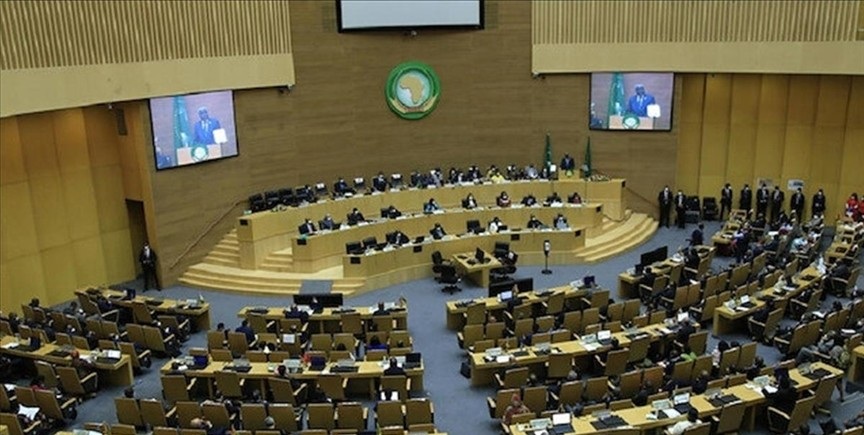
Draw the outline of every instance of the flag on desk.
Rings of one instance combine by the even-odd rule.
[[[172,116],[173,126],[173,144],[175,149],[177,149],[191,146],[191,139],[189,118],[187,113],[185,97],[183,96],[173,96],[173,112]]]
[[[592,173],[591,147],[590,137],[588,137],[585,153],[583,166],[583,170],[585,178],[591,177]]]

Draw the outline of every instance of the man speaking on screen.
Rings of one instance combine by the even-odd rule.
[[[202,145],[210,145],[215,144],[215,141],[213,131],[221,128],[220,123],[218,119],[209,117],[208,111],[206,107],[202,107],[198,109],[199,121],[195,123],[194,134],[194,143]]]
[[[647,117],[647,107],[650,105],[656,104],[655,99],[652,95],[646,93],[644,85],[638,83],[635,87],[635,94],[630,97],[628,104],[628,112],[640,117]]]

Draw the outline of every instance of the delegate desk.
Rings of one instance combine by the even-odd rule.
[[[357,370],[353,372],[336,372],[330,370],[338,364],[330,361],[322,371],[310,370],[308,365],[304,365],[301,372],[287,374],[286,377],[299,380],[312,381],[322,375],[334,374],[348,379],[347,391],[368,393],[370,398],[374,400],[376,396],[376,385],[384,375],[385,368],[390,364],[388,360],[382,361],[356,361]],[[188,378],[202,378],[208,380],[214,380],[218,371],[223,371],[232,366],[233,362],[212,361],[212,357],[209,363],[204,369],[174,369],[174,363],[182,364],[183,360],[169,360],[161,369],[162,375],[181,373]],[[274,376],[274,372],[277,364],[265,362],[250,362],[251,369],[247,372],[237,372],[241,379],[257,380],[261,383],[260,391],[268,391],[266,383],[267,379]],[[405,369],[406,375],[411,381],[411,392],[422,392],[424,388],[423,380],[424,366],[421,360],[421,367]],[[209,395],[213,397],[214,387],[213,382],[208,382]]]
[[[462,234],[466,232],[466,221],[477,220],[483,228],[496,216],[511,229],[525,228],[531,216],[535,215],[542,222],[551,226],[553,219],[560,213],[566,217],[570,225],[576,228],[587,228],[596,227],[602,224],[602,209],[600,204],[586,204],[577,206],[572,205],[527,207],[490,208],[467,210],[459,208],[442,210],[440,213],[404,215],[396,219],[382,219],[369,223],[348,227],[333,231],[326,231],[303,237],[291,238],[292,266],[294,272],[313,272],[340,264],[342,257],[345,253],[347,243],[359,242],[369,237],[375,237],[378,242],[386,242],[386,234],[398,230],[403,231],[412,241],[418,236],[429,237],[429,231],[436,223],[440,223],[449,234]],[[560,249],[553,245],[556,250]]]
[[[524,349],[510,350],[503,353],[509,358],[498,360],[487,360],[485,352],[469,352],[469,360],[471,367],[471,386],[491,385],[494,380],[494,374],[503,370],[514,367],[540,366],[548,362],[548,353],[538,353],[534,347],[525,347]],[[676,331],[667,328],[665,324],[659,323],[639,328],[632,334],[625,331],[613,333],[612,337],[617,338],[621,347],[628,347],[633,339],[640,338],[647,335],[652,343],[666,339],[674,339]],[[583,358],[607,351],[611,346],[604,345],[593,348],[586,347],[581,340],[571,340],[551,344],[552,352],[570,354],[575,358]]]
[[[614,219],[623,219],[626,207],[623,194],[624,179],[617,179],[601,182],[568,179],[556,181],[528,181],[458,185],[448,185],[439,188],[394,190],[386,193],[359,195],[350,198],[324,201],[280,211],[266,211],[238,217],[235,225],[239,246],[240,266],[245,269],[257,269],[270,253],[292,247],[292,239],[297,237],[297,227],[307,218],[317,221],[329,212],[338,221],[344,221],[346,214],[356,207],[368,217],[377,215],[380,209],[393,205],[404,212],[419,211],[424,203],[433,197],[443,208],[456,208],[461,206],[461,202],[469,193],[473,193],[479,204],[487,206],[495,203],[495,197],[505,190],[516,203],[526,194],[531,193],[541,202],[554,191],[564,198],[573,192],[578,192],[584,200],[596,203],[602,208],[602,213]],[[344,243],[352,240],[346,240],[336,247],[338,253],[344,252]],[[512,226],[525,224],[521,222],[506,222]],[[422,228],[422,233],[427,234],[431,225]],[[411,233],[403,228],[406,235]],[[601,223],[598,216],[597,226]],[[571,225],[578,225],[570,220]],[[451,231],[456,230],[444,226]]]
[[[746,322],[749,317],[766,304],[766,300],[771,299],[778,301],[795,297],[807,287],[820,279],[823,275],[812,265],[798,273],[794,279],[794,287],[783,286],[783,280],[779,281],[776,285],[757,292],[750,297],[750,305],[746,307],[738,306],[733,309],[724,304],[717,307],[714,312],[713,333],[717,335],[731,333],[746,328]]]
[[[481,298],[446,302],[447,328],[451,330],[461,331],[464,326],[464,321],[463,316],[467,311],[469,306],[477,304],[485,304],[486,312],[504,310],[507,306],[507,302],[503,302],[497,297]],[[529,292],[520,292],[519,296],[525,298],[520,305],[530,305],[544,303],[554,294],[563,292],[565,299],[565,307],[567,303],[566,300],[576,298],[581,298],[589,293],[589,289],[578,289],[568,285],[542,290],[537,290]]]
[[[115,385],[124,386],[133,384],[133,373],[131,361],[128,355],[121,355],[120,360],[110,361],[96,358],[99,356],[98,351],[91,351],[84,349],[77,349],[82,360],[89,360],[98,373],[100,385]],[[16,357],[42,361],[58,365],[68,366],[72,364],[72,359],[65,350],[65,348],[52,343],[43,343],[39,349],[32,351],[18,349],[19,341],[15,336],[5,336],[0,339],[0,353]],[[55,355],[62,351],[65,355]]]
[[[860,345],[853,349],[852,356],[852,363],[849,372],[849,380],[855,382],[859,382],[864,380],[864,345]]]
[[[451,260],[464,277],[471,280],[477,285],[483,288],[488,288],[491,282],[491,270],[497,268],[502,267],[502,263],[488,252],[484,251],[484,261],[479,263],[475,257],[475,252],[466,252],[454,254]]]
[[[132,301],[144,302],[149,308],[158,314],[173,315],[181,315],[189,318],[193,326],[194,330],[201,331],[209,330],[211,325],[210,316],[210,307],[209,303],[196,300],[190,305],[191,301],[157,298],[138,295],[133,300],[125,299],[126,292],[107,288],[91,288],[84,290],[76,290],[75,293],[79,296],[90,297],[94,295],[100,294],[108,299],[113,305],[127,309],[132,309]]]
[[[397,283],[431,276],[431,254],[435,251],[439,251],[443,258],[451,258],[453,255],[470,252],[472,257],[477,247],[489,253],[494,251],[495,242],[509,242],[511,250],[519,253],[519,262],[540,262],[543,257],[543,241],[549,240],[553,249],[549,258],[550,264],[564,264],[573,260],[573,252],[585,243],[585,232],[577,228],[568,230],[531,230],[502,232],[497,234],[483,233],[479,235],[467,234],[460,236],[449,235],[443,239],[435,241],[427,241],[417,244],[412,243],[398,248],[388,247],[381,251],[373,251],[359,255],[343,256],[343,273],[345,278],[365,278],[367,288],[378,288]]]
[[[352,313],[356,312],[360,314],[362,320],[369,321],[373,318],[373,313],[378,307],[366,306],[362,307],[325,308],[319,313],[309,312],[309,333],[341,332],[340,323],[342,319],[342,314]],[[263,312],[256,312],[257,307],[247,306],[238,311],[237,316],[240,318],[245,318],[251,315],[260,315],[269,321],[277,321],[286,318],[285,313],[290,307],[263,307],[267,310]],[[400,330],[408,330],[408,312],[407,307],[387,307],[395,323],[395,329]]]
[[[619,298],[626,299],[641,298],[639,285],[643,275],[636,275],[635,270],[631,269],[619,274],[618,279],[618,294]],[[656,276],[669,275],[671,269],[676,266],[684,264],[684,259],[680,257],[677,254],[661,262],[654,263],[649,266]],[[715,248],[707,246],[701,245],[696,248],[700,259],[704,259],[713,253]]]
[[[651,404],[644,406],[611,411],[611,415],[620,417],[627,426],[621,426],[622,430],[628,426],[642,433],[653,433],[657,429],[666,427],[687,418],[686,414],[671,418],[648,418],[653,410]],[[768,402],[760,390],[749,383],[723,389],[719,396],[726,397],[734,396],[737,400],[731,403],[744,402],[745,408],[744,429],[753,430],[757,411]],[[824,377],[838,376],[842,375],[842,371],[824,363],[815,363],[811,367],[814,372],[807,375],[803,374],[797,369],[790,369],[789,374],[798,392],[810,389],[814,389],[822,378],[817,377],[815,371],[823,370],[828,374]],[[689,404],[699,412],[700,420],[705,421],[707,417],[718,414],[722,407],[722,402],[703,394],[704,395],[691,395]],[[596,421],[596,417],[590,416],[572,417],[571,422],[573,430],[567,434],[592,434],[600,431],[591,423]],[[535,435],[527,424],[515,424],[510,426],[510,433],[514,435]]]
[[[732,241],[734,237],[734,235],[747,219],[747,212],[744,210],[736,209],[731,211],[728,219],[724,224],[723,228],[714,234],[711,239],[714,246],[724,255],[729,255]]]

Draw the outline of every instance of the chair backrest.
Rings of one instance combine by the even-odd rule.
[[[757,343],[753,342],[749,342],[742,345],[740,349],[739,358],[736,367],[742,369],[750,366],[754,364],[757,348]]]
[[[84,395],[88,393],[84,388],[78,375],[77,369],[73,367],[69,367],[57,366],[56,370],[60,379],[60,382],[63,388],[67,393],[77,395]]]
[[[740,354],[740,346],[735,348],[726,350],[721,355],[719,366],[720,374],[725,375],[730,369],[735,367],[738,361]]]
[[[317,382],[328,397],[333,400],[345,400],[345,385],[341,376],[337,375],[322,375],[317,378]]]
[[[404,417],[402,403],[398,401],[382,401],[377,403],[376,413],[376,425],[381,428],[396,426],[400,429],[400,434],[404,434]],[[501,407],[501,412],[503,416],[503,407]]]
[[[153,399],[143,399],[138,402],[143,422],[144,423],[152,427],[165,426],[169,426],[167,416],[161,400]]]
[[[517,388],[521,387],[526,384],[529,376],[529,369],[526,367],[521,367],[517,368],[508,369],[505,373],[504,382],[503,388]]]
[[[432,402],[427,399],[411,399],[406,402],[406,410],[405,414],[406,425],[429,423],[433,423],[433,413]]]
[[[787,428],[797,428],[808,422],[812,411],[816,402],[817,396],[810,396],[796,401],[796,404],[790,416],[790,420]]]
[[[143,414],[136,399],[123,397],[117,397],[115,400],[116,414],[118,422],[122,424],[127,424],[141,427],[144,423]]]
[[[162,375],[161,380],[164,398],[170,403],[182,401],[189,401],[190,399],[185,376],[181,375]]]
[[[276,424],[276,428],[291,432],[299,430],[298,416],[293,405],[281,403],[270,403],[268,409],[270,416],[274,418]]]
[[[723,407],[720,413],[715,433],[722,433],[739,430],[741,426],[744,417],[745,405],[743,402],[738,402]]]
[[[711,423],[701,423],[692,426],[684,430],[683,435],[710,435],[711,431]]]
[[[341,429],[347,429],[364,430],[366,427],[365,411],[362,405],[358,402],[340,402],[336,408],[337,426]]]
[[[565,378],[572,369],[573,355],[571,354],[565,353],[553,353],[549,355],[547,375],[550,378]]]
[[[16,415],[11,413],[0,413],[0,425],[6,426],[9,430],[10,435],[24,435],[23,429]]]
[[[607,392],[609,387],[607,385],[608,379],[605,375],[601,377],[598,377],[587,380],[585,385],[584,396],[586,400],[596,401],[600,401]]]
[[[836,376],[830,376],[828,377],[823,377],[820,381],[813,395],[815,398],[814,406],[818,407],[830,400],[833,392],[840,378]]]
[[[186,401],[179,401],[175,403],[176,409],[177,423],[180,428],[189,428],[192,420],[202,416],[201,408],[198,402]]]
[[[383,376],[381,379],[381,390],[387,392],[392,392],[394,391],[398,393],[398,400],[405,402],[408,398],[408,389],[409,381],[406,376]],[[388,400],[391,396],[387,395]]]
[[[43,377],[43,383],[46,387],[53,388],[58,386],[59,380],[56,372],[53,365],[44,361],[38,360],[34,362],[37,370],[37,374]]]
[[[15,396],[19,404],[21,405],[33,407],[38,407],[38,402],[36,399],[34,390],[28,387],[20,386],[15,386]]]
[[[151,435],[178,435],[178,428],[170,427],[154,427],[153,430],[153,434]]]
[[[640,370],[634,370],[622,374],[619,379],[620,379],[619,386],[621,398],[632,399],[639,390],[641,386],[642,374]]]
[[[291,381],[287,379],[272,377],[267,380],[272,393],[273,401],[277,403],[287,403],[295,406],[297,405],[296,401],[295,392]]]
[[[712,355],[709,354],[705,355],[701,355],[694,361],[692,370],[691,381],[695,380],[703,371],[710,374],[712,370],[713,364],[713,360]]]
[[[240,377],[238,373],[233,371],[226,371],[218,371],[214,373],[217,386],[226,398],[243,398],[243,391],[240,382]]]
[[[663,368],[658,366],[654,366],[643,370],[642,381],[643,383],[647,381],[651,383],[654,387],[658,387],[663,384],[663,376],[664,378]]]
[[[619,349],[621,350],[612,351],[607,354],[607,360],[604,374],[607,376],[615,375],[619,375],[625,372],[630,355],[629,349]]]
[[[330,430],[335,427],[335,409],[332,403],[314,403],[307,406],[307,427],[310,429],[323,429]]]
[[[228,346],[234,354],[243,355],[248,349],[249,344],[247,340],[246,334],[242,332],[228,332]]]
[[[673,370],[672,378],[679,382],[684,383],[689,382],[692,376],[693,361],[688,361],[686,360],[675,363]]]
[[[240,413],[244,429],[251,430],[265,429],[264,421],[267,416],[267,413],[264,404],[258,403],[245,403],[241,405]]]
[[[37,390],[35,393],[36,400],[42,413],[43,413],[49,418],[59,421],[65,421],[65,417],[56,396],[54,392],[50,390]]]
[[[522,403],[537,415],[546,410],[547,406],[547,391],[545,386],[538,386],[534,387],[525,387],[522,394]]]
[[[231,418],[225,405],[221,403],[202,403],[201,410],[203,416],[217,427],[222,427],[226,428],[231,427]]]

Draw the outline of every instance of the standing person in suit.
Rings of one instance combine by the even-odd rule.
[[[139,262],[142,266],[144,282],[144,291],[149,290],[149,280],[152,275],[153,282],[157,290],[161,292],[161,289],[156,272],[157,255],[150,246],[148,242],[145,242],[143,247],[139,255]]]
[[[686,218],[686,197],[680,189],[675,196],[674,200],[676,211],[676,223],[678,227],[682,229],[685,228]]]
[[[766,185],[763,183],[756,193],[756,199],[757,215],[767,215],[767,211],[770,195],[769,191]]]
[[[781,210],[782,210],[785,199],[785,195],[779,186],[775,186],[774,191],[771,196],[771,212],[770,221],[772,222],[776,221],[779,216]]]
[[[635,94],[631,96],[628,102],[628,112],[640,117],[647,117],[647,106],[656,104],[655,99],[652,95],[646,93],[644,85],[638,83],[635,87]]]
[[[721,201],[720,199],[721,206],[719,218],[722,222],[724,216],[724,212],[730,212],[731,214],[731,210],[733,199],[733,191],[730,184],[726,183],[724,187],[721,191]]]
[[[790,209],[795,212],[796,216],[798,222],[803,222],[803,214],[805,199],[801,188],[799,187],[794,194],[790,197]]]
[[[197,112],[199,117],[199,121],[195,123],[194,132],[194,143],[201,145],[213,145],[215,142],[213,131],[221,128],[220,122],[215,118],[211,118],[206,107],[200,107]]]
[[[671,209],[672,201],[672,195],[670,190],[668,186],[664,186],[664,189],[659,193],[658,197],[658,201],[660,209],[660,213],[659,224],[661,226],[669,227],[669,217]]]
[[[811,210],[812,216],[823,216],[826,208],[826,199],[823,190],[819,189],[817,193],[813,197],[811,206]]]
[[[745,184],[740,193],[739,206],[740,210],[750,211],[752,207],[752,191],[749,186],[749,184]]]
[[[565,154],[561,161],[560,166],[560,170],[564,172],[567,177],[574,175],[575,165],[575,161],[569,154]]]

